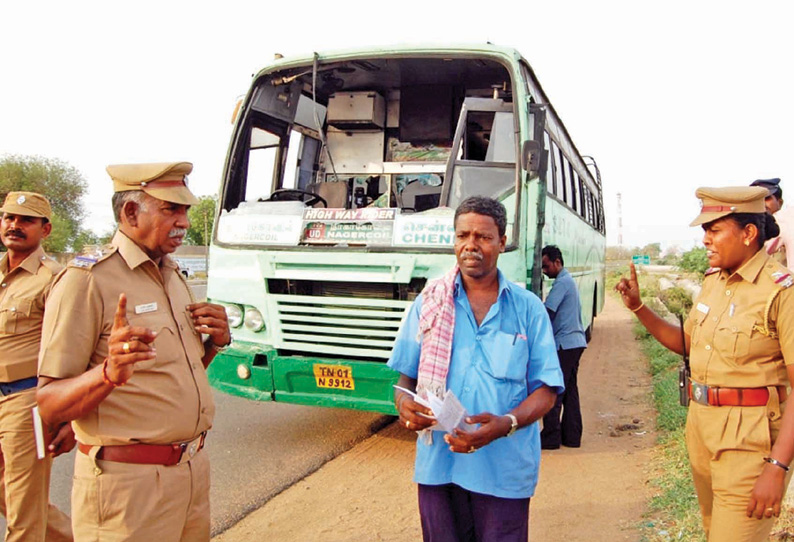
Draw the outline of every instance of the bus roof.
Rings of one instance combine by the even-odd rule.
[[[501,57],[506,59],[517,60],[521,58],[520,53],[514,48],[498,46],[490,43],[479,44],[465,43],[458,43],[454,44],[401,44],[364,48],[359,48],[317,52],[319,60],[326,62],[331,61],[337,61],[362,57],[374,58],[381,57],[399,57],[405,55],[441,55],[445,54],[464,55],[469,54]],[[273,70],[305,65],[312,62],[314,58],[314,53],[278,58],[258,72],[257,77]]]

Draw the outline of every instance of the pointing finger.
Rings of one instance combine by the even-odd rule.
[[[113,328],[116,329],[127,326],[128,322],[126,315],[126,311],[127,299],[125,293],[120,293],[117,309],[114,318]]]
[[[634,263],[629,263],[630,269],[630,279],[631,281],[636,283],[637,281],[636,269]]]

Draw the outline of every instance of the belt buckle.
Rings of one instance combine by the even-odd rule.
[[[709,405],[708,394],[708,385],[698,383],[693,381],[691,382],[692,392],[692,399],[696,402],[700,404],[708,406]]]
[[[177,464],[181,464],[184,462],[190,461],[198,452],[202,448],[206,433],[205,431],[199,436],[191,441],[179,444],[180,455]]]

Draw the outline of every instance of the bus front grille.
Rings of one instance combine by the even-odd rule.
[[[272,296],[276,303],[279,324],[277,348],[297,352],[374,359],[388,359],[401,322],[411,304],[408,300],[374,299],[343,297],[321,297],[300,295],[278,294]]]

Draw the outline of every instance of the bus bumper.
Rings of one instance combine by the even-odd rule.
[[[261,401],[274,401],[315,406],[345,408],[396,415],[393,399],[393,385],[397,383],[399,374],[386,366],[385,362],[373,362],[301,356],[279,356],[276,350],[257,345],[237,342],[216,356],[207,371],[212,387],[229,394]]]

